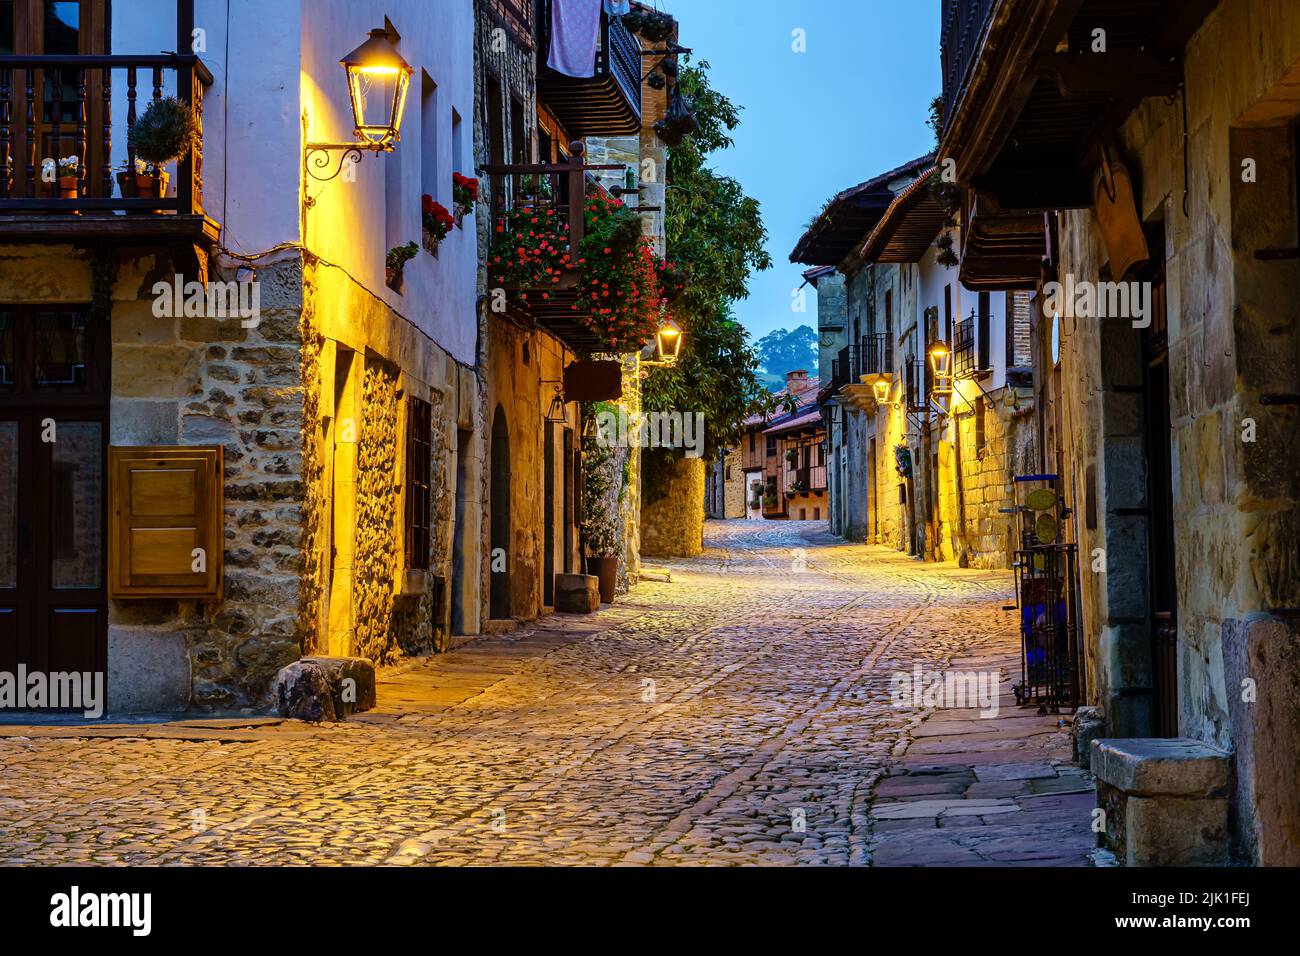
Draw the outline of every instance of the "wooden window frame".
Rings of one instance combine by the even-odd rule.
[[[431,502],[432,486],[432,407],[430,403],[412,396],[407,399],[406,456],[404,482],[404,540],[405,566],[407,570],[428,571],[431,565],[432,541]]]

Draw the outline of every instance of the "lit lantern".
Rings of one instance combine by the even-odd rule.
[[[948,346],[942,342],[936,342],[930,347],[929,355],[933,376],[931,392],[936,395],[951,395],[953,390],[953,378],[952,374],[953,356]]]
[[[878,378],[873,384],[874,395],[876,403],[883,406],[889,404],[889,398],[891,387],[890,382],[886,379],[882,378]]]
[[[373,29],[367,40],[341,60],[346,72],[356,134],[365,149],[388,150],[398,141],[412,70],[393,45],[385,29]]]
[[[657,332],[657,344],[659,360],[664,363],[671,364],[675,362],[679,356],[682,343],[683,335],[680,329],[672,319],[667,319]]]

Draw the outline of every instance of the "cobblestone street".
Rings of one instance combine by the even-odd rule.
[[[503,636],[481,638],[439,658],[413,661],[381,674],[379,709],[345,724],[319,726],[277,721],[199,721],[116,728],[0,727],[0,853],[5,863],[220,864],[975,864],[1088,863],[1090,783],[1064,763],[1069,740],[1054,718],[1015,709],[1005,682],[1001,714],[994,722],[890,706],[890,675],[960,659],[1017,674],[1010,574],[921,564],[889,550],[838,543],[820,523],[710,522],[703,558],[671,564],[671,582],[648,581],[594,618],[554,617]]]

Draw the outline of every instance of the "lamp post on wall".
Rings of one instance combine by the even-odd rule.
[[[345,72],[354,126],[354,141],[340,143],[310,142],[305,145],[304,171],[319,182],[337,178],[348,160],[359,162],[364,151],[377,153],[393,151],[398,140],[413,68],[399,55],[386,29],[378,28],[370,31],[368,39],[340,60]],[[339,154],[338,166],[332,173],[324,174],[332,165],[331,156],[334,152]],[[314,205],[314,200],[307,196],[307,206]]]
[[[667,319],[656,333],[656,351],[657,359],[652,361],[643,361],[642,365],[648,367],[671,367],[675,365],[680,355],[684,334],[676,323],[671,319]]]

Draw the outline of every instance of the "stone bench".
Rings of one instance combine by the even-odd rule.
[[[1140,738],[1109,738],[1092,740],[1091,769],[1097,780],[1098,806],[1105,811],[1105,830],[1098,840],[1128,866],[1222,866],[1228,862],[1228,798],[1230,755],[1198,741],[1187,739]]]
[[[282,717],[317,722],[330,722],[342,720],[354,713],[374,708],[376,700],[376,684],[373,664],[364,658],[312,656],[305,657],[286,666],[277,673],[275,685],[278,711]]]

